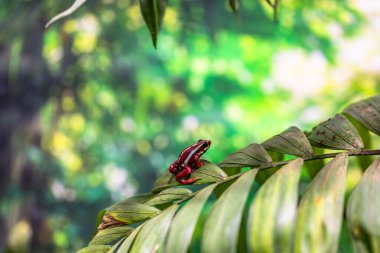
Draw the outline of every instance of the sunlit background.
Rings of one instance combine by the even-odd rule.
[[[272,11],[264,1],[242,0],[240,12],[236,17],[222,1],[200,0],[170,1],[159,38],[157,51],[153,48],[148,31],[144,25],[137,1],[123,0],[89,1],[75,13],[45,30],[44,26],[49,19],[70,5],[72,1],[34,0],[4,0],[0,9],[0,210],[0,252],[71,252],[85,245],[93,233],[97,212],[111,203],[139,192],[149,191],[159,172],[167,168],[183,148],[201,138],[212,139],[212,147],[204,156],[215,164],[228,154],[251,143],[259,143],[293,125],[308,131],[319,122],[333,115],[349,103],[380,92],[380,0],[304,1],[282,1],[278,24],[272,21]]]

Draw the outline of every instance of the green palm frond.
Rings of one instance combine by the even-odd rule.
[[[380,135],[380,95],[348,106],[343,113],[319,124],[308,134],[295,127],[291,127],[260,144],[251,144],[229,155],[217,165],[210,162],[204,162],[204,166],[192,173],[191,178],[202,178],[190,186],[184,186],[173,180],[170,173],[166,171],[158,178],[151,193],[145,194],[124,200],[102,211],[103,218],[98,231],[88,246],[77,252],[112,252],[116,253],[141,252],[247,252],[337,252],[342,234],[350,234],[354,252],[380,252],[380,218],[378,214],[380,207],[380,158],[374,161],[364,172],[356,188],[351,192],[346,186],[346,174],[353,165],[351,159],[380,154],[380,150],[371,149],[369,140],[379,138],[369,132]],[[271,157],[282,157],[275,154],[286,154],[296,156],[292,159],[279,161]],[[315,147],[322,148],[323,153],[314,154]],[[314,172],[308,176],[303,170],[308,171],[312,166]],[[314,162],[329,159],[327,164]],[[347,193],[348,201],[344,201]],[[340,150],[332,152],[327,150]]]

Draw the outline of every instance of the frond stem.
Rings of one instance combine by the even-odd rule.
[[[363,156],[376,155],[380,155],[380,150],[366,150],[362,149],[364,150],[355,150],[351,151],[339,152],[324,154],[317,155],[309,157],[303,158],[304,161],[309,161],[322,159],[333,158],[342,153],[347,153],[348,156]],[[297,158],[289,160],[286,161],[274,162],[270,164],[266,164],[259,167],[257,168],[261,170],[265,169],[268,169],[285,165],[294,160],[297,159]]]

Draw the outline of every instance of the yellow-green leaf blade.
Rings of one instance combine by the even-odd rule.
[[[135,239],[140,231],[144,224],[142,224],[133,230],[133,231],[124,241],[124,239],[112,247],[112,248],[109,253],[125,253],[129,252],[130,249],[133,244]],[[117,244],[121,243],[120,244],[120,245]]]
[[[356,252],[380,253],[380,217],[379,213],[380,207],[380,158],[377,158],[364,173],[361,179],[349,198],[347,209],[347,217]]]
[[[154,207],[144,204],[132,202],[124,201],[125,202],[120,202],[112,206],[106,211],[105,216],[109,216],[118,221],[120,221],[126,224],[130,224],[144,220],[155,216],[161,212],[160,210]]]
[[[266,181],[257,193],[250,207],[248,227],[248,242],[251,252],[269,253],[284,252],[282,253],[291,252],[292,246],[292,238],[294,227],[298,197],[298,183],[300,178],[301,168],[303,163],[303,159],[298,159],[291,162],[280,169]]]
[[[150,199],[150,200],[145,203],[148,205],[157,205],[171,203],[175,201],[183,199],[188,197],[191,196],[192,192],[191,190],[184,188],[176,188],[172,187],[174,188],[169,188],[162,191],[154,197]]]
[[[228,156],[222,161],[218,164],[222,168],[229,168],[248,167],[252,167],[272,162],[272,160],[270,156],[263,146],[259,144],[251,144],[246,147],[233,153]]]
[[[157,43],[157,39],[158,33],[161,27],[162,22],[167,4],[167,0],[140,0],[140,8],[144,21],[148,28],[150,32],[152,39],[153,44],[156,49]]]
[[[146,202],[151,198],[155,196],[154,194],[150,193],[140,193],[142,194],[138,194],[128,198],[123,201],[126,202],[132,202],[144,204]]]
[[[115,243],[107,253],[116,253],[120,247],[122,243],[126,240],[126,237],[123,238],[122,238],[116,243]]]
[[[53,17],[45,26],[45,28],[46,28],[52,24],[52,23],[57,21],[58,20],[71,14],[77,10],[80,6],[84,4],[87,0],[76,0],[71,7],[70,7],[66,10]]]
[[[201,252],[205,253],[222,252],[236,252],[237,248],[238,236],[242,217],[245,204],[256,174],[258,170],[254,169],[249,171],[238,178],[219,198],[214,205],[210,213],[206,219],[203,232],[201,247]]]
[[[111,248],[111,246],[107,245],[92,245],[81,249],[75,252],[78,253],[104,253],[108,252]]]
[[[198,169],[193,171],[190,178],[197,178],[201,179],[192,184],[200,184],[213,183],[221,181],[227,178],[228,176],[224,171],[214,164],[205,160],[202,160],[203,166]],[[156,193],[162,191],[162,190],[173,186],[177,186],[182,185],[176,181],[175,178],[169,171],[165,170],[159,177],[154,184],[152,192]]]
[[[137,236],[134,242],[130,251],[132,253],[145,253],[156,252],[161,249],[162,250],[163,243],[166,237],[167,232],[169,228],[174,215],[178,208],[178,205],[174,205],[163,211],[160,215],[159,215],[151,219],[144,224]]]
[[[336,116],[321,123],[313,129],[308,137],[312,145],[324,148],[334,149],[349,150],[353,150],[362,149],[364,146],[359,134],[356,129],[348,119],[341,114],[337,114]]]
[[[263,147],[268,150],[276,151],[277,152],[286,154],[290,154],[302,157],[308,157],[312,156],[313,152],[311,145],[304,133],[298,128],[293,126],[287,129],[281,133],[276,135],[262,143]]]
[[[302,198],[298,209],[294,245],[294,253],[311,252],[324,252],[328,253],[337,251],[339,240],[340,231],[343,214],[343,208],[346,172],[347,168],[347,154],[344,153],[339,155],[326,165],[317,175],[310,184]]]
[[[89,245],[104,245],[117,240],[123,237],[127,236],[133,231],[133,227],[123,226],[116,226],[118,227],[113,227],[101,230],[97,232],[97,233],[90,242]]]
[[[203,160],[202,159],[203,166],[192,173],[192,177],[196,178],[200,178],[201,179],[195,182],[197,184],[214,183],[219,182],[227,178],[228,176],[225,172],[216,165],[210,162]]]
[[[183,253],[187,252],[190,244],[195,227],[202,209],[207,200],[217,184],[213,184],[203,189],[199,192],[177,213],[172,222],[171,228],[169,232],[168,239],[164,252],[171,253],[169,252]]]

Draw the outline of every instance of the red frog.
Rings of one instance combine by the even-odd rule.
[[[211,144],[211,140],[206,140],[200,139],[194,144],[184,149],[179,156],[178,159],[173,162],[169,168],[169,172],[176,176],[176,180],[181,184],[190,184],[200,179],[201,178],[187,179],[183,179],[190,175],[192,171],[198,169],[204,164],[199,160],[202,155],[208,150]]]

